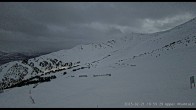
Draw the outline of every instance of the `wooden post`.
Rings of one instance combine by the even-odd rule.
[[[195,88],[195,85],[194,76],[191,76],[190,79],[190,85],[192,90],[192,85],[193,83]]]

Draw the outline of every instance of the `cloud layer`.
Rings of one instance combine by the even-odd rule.
[[[196,3],[165,3],[167,2],[161,3],[162,2],[155,3],[151,2],[147,3],[132,2],[134,3],[106,3],[108,2],[100,3],[93,2],[89,3],[85,2],[86,3],[77,2],[79,3],[64,2],[52,3],[7,3],[3,2],[5,3],[0,3],[0,50],[11,52],[17,51],[24,52],[53,51],[61,49],[67,49],[79,44],[86,44],[92,42],[98,41],[105,38],[119,35],[125,33],[137,32],[142,33],[151,33],[166,30],[189,20],[196,16]]]

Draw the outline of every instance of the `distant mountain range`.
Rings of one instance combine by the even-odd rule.
[[[0,65],[4,64],[9,62],[22,60],[27,59],[28,59],[40,56],[41,55],[47,54],[48,53],[43,53],[29,54],[22,53],[16,52],[8,53],[0,51]]]

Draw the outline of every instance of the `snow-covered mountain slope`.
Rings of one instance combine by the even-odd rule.
[[[176,107],[196,107],[196,98],[195,96],[196,88],[190,88],[190,76],[196,76],[196,62],[194,61],[196,54],[196,20],[194,19],[167,31],[151,34],[131,34],[99,43],[94,43],[86,45],[80,45],[68,50],[63,50],[27,60],[11,62],[3,65],[0,68],[1,87],[2,91],[0,99],[0,106],[3,107],[96,107]]]

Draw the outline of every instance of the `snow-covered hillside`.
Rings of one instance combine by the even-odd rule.
[[[69,50],[63,50],[27,60],[11,62],[0,66],[1,87],[2,91],[0,99],[0,107],[92,107],[96,108],[107,107],[196,107],[196,98],[195,96],[196,88],[190,89],[190,76],[196,76],[196,64],[195,60],[196,54],[196,19],[192,19],[192,20],[167,31],[150,34],[134,34],[134,33],[99,43],[94,43],[86,45],[79,45]]]

